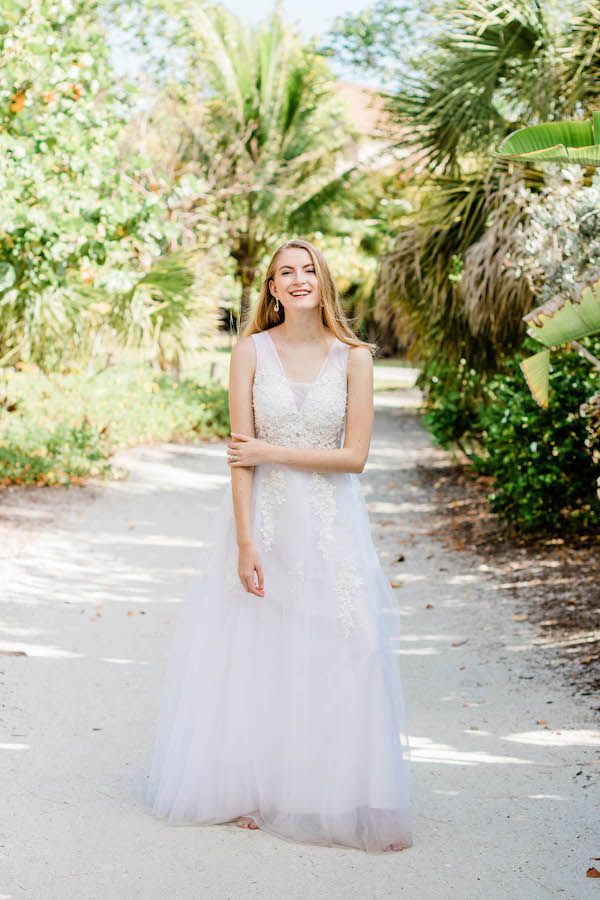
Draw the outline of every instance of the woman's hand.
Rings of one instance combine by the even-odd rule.
[[[251,436],[231,432],[232,440],[228,441],[227,446],[227,462],[232,467],[251,467],[262,464],[268,463],[273,461],[273,446],[267,442]]]
[[[264,596],[264,590],[263,571],[262,566],[258,552],[254,544],[250,542],[239,546],[238,573],[241,582],[246,591],[262,597]],[[255,584],[254,573],[256,572],[259,584]]]

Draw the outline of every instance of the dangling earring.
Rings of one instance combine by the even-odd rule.
[[[279,301],[277,297],[276,296],[275,301],[274,309],[277,313],[279,310]]]

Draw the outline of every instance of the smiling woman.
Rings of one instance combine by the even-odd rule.
[[[193,586],[173,640],[147,797],[156,814],[173,823],[215,824],[234,821],[241,826],[266,830],[287,840],[356,847],[371,852],[403,849],[412,845],[412,817],[408,762],[409,751],[401,681],[391,642],[398,640],[398,604],[377,557],[358,477],[368,457],[373,418],[373,366],[370,346],[359,341],[346,323],[329,269],[320,253],[309,243],[295,239],[277,250],[266,274],[254,316],[232,353],[229,388],[232,440],[227,443],[232,489],[224,493],[214,524],[214,540],[206,553],[202,576]]]

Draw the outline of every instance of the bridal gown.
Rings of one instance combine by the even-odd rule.
[[[237,546],[230,484],[225,488],[210,527],[211,538],[201,550],[200,574],[194,576],[176,623],[166,669],[146,798],[154,814],[172,824],[211,824],[231,822],[240,815],[251,816],[263,830],[290,841],[356,847],[371,852],[383,851],[390,843],[411,846],[412,807],[409,771],[410,752],[397,656],[400,618],[397,600],[377,558],[358,474],[324,473],[271,464],[255,466],[251,502],[251,525],[264,572],[264,598],[244,591],[237,573]],[[334,448],[342,446],[346,413],[348,345],[335,338],[316,378],[310,383],[289,380],[270,334],[266,330],[252,335],[257,357],[253,397],[256,437],[285,446]]]

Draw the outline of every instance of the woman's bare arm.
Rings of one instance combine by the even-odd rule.
[[[255,427],[252,402],[252,386],[256,365],[256,353],[251,335],[237,341],[231,352],[229,375],[229,411],[231,431],[239,431],[255,437]],[[232,494],[238,546],[252,541],[250,518],[250,505],[254,473],[254,467],[237,468],[231,467],[231,476]]]
[[[352,347],[348,352],[348,392],[345,437],[343,447],[330,449],[277,446],[273,447],[272,455],[274,463],[320,472],[362,472],[368,457],[374,417],[373,402],[373,362],[372,355],[368,347]]]

